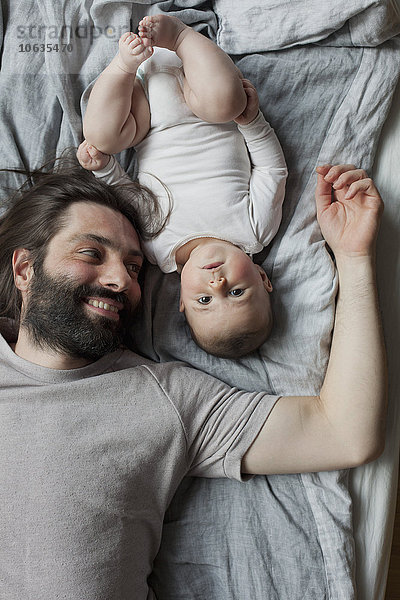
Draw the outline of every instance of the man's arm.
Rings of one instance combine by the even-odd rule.
[[[276,404],[258,436],[243,458],[242,471],[249,473],[276,473],[309,472],[351,467],[373,460],[382,452],[384,443],[387,396],[387,382],[385,352],[378,304],[375,271],[375,243],[383,204],[373,183],[362,170],[357,170],[351,165],[327,166],[318,168],[317,200],[317,215],[323,235],[335,254],[339,278],[339,291],[334,332],[327,372],[319,397],[283,397]],[[336,190],[332,199],[332,184]]]

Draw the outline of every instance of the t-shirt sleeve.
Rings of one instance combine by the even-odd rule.
[[[237,127],[245,139],[251,162],[251,175],[249,185],[249,217],[258,241],[265,246],[269,244],[278,230],[282,214],[282,204],[284,199],[287,170],[283,152],[275,133],[260,111],[257,117],[248,125]]]
[[[230,387],[217,379],[187,366],[174,364],[169,370],[163,372],[162,377],[156,376],[164,392],[174,407],[187,441],[188,475],[208,477],[226,477],[239,480],[249,479],[247,475],[242,477],[241,470],[242,458],[257,436],[279,397],[257,392],[247,392]]]

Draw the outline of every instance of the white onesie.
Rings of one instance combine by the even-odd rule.
[[[167,212],[171,198],[172,210],[166,226],[156,238],[142,243],[147,258],[167,273],[177,270],[175,253],[183,245],[194,238],[209,237],[230,241],[250,255],[259,252],[272,240],[280,224],[287,172],[285,161],[279,142],[273,130],[260,112],[253,122],[245,126],[237,126],[235,122],[212,124],[201,120],[193,114],[184,100],[182,63],[173,51],[157,48],[153,56],[142,64],[138,75],[150,104],[151,123],[148,135],[136,146],[139,182],[148,187],[157,195],[163,209]],[[103,170],[95,172],[96,176],[113,185],[126,180],[127,176],[114,158]]]

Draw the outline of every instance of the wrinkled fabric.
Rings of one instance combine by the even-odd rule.
[[[341,37],[341,45],[368,47],[375,47],[400,33],[400,15],[395,3],[389,0],[338,0],[331,2],[324,0],[290,0],[255,2],[251,0],[241,0],[240,9],[235,9],[235,2],[231,0],[214,0],[214,9],[218,19],[217,43],[228,53],[239,54],[282,49],[304,44],[319,42],[333,35]]]

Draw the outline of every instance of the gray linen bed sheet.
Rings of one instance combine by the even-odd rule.
[[[2,2],[2,66],[0,86],[0,142],[2,167],[35,167],[81,141],[81,116],[92,82],[114,54],[120,32],[132,28],[147,11],[170,11],[217,41],[233,56],[241,71],[257,86],[262,110],[275,129],[282,144],[290,171],[281,229],[269,249],[258,257],[274,283],[273,305],[276,323],[272,337],[258,353],[237,362],[211,358],[194,345],[177,307],[179,284],[177,275],[164,276],[154,266],[146,269],[143,313],[132,329],[133,344],[154,360],[183,360],[242,388],[263,390],[284,395],[318,393],[326,366],[333,323],[336,282],[334,267],[316,224],[314,207],[315,165],[326,162],[353,162],[367,169],[371,168],[379,133],[388,110],[399,70],[399,52],[391,37],[399,31],[390,2],[357,1],[296,3],[298,11],[286,3],[217,0],[212,4],[200,0],[150,3],[116,2],[93,0],[54,3],[50,0],[16,2]],[[226,480],[187,478],[178,491],[166,517],[162,542],[151,582],[159,600],[174,599],[331,600],[354,598],[354,545],[346,471],[300,475],[256,477],[244,484]],[[27,51],[26,43],[72,43],[72,51]],[[134,152],[128,150],[119,157],[124,167],[134,173]],[[2,194],[21,181],[12,175],[2,178]],[[246,23],[251,14],[253,35],[248,37]],[[320,10],[317,27],[312,8]]]

